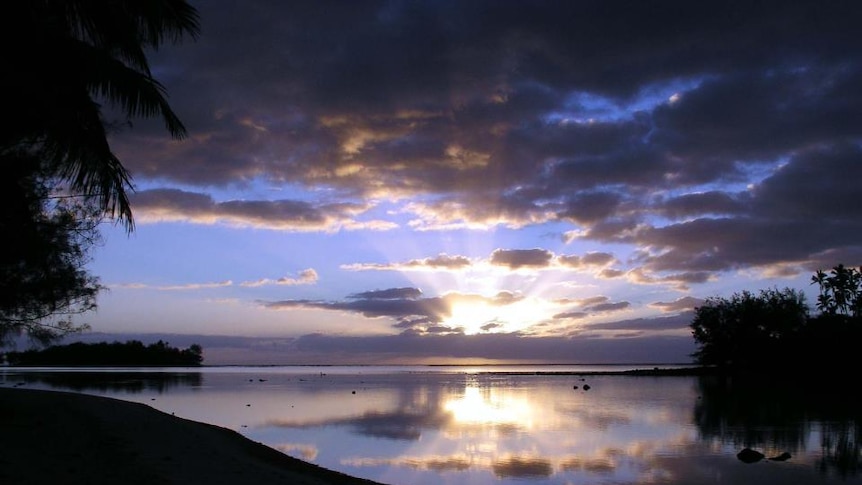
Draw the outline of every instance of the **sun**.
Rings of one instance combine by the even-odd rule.
[[[533,325],[546,320],[552,316],[553,312],[552,304],[539,298],[527,297],[505,304],[494,304],[491,299],[457,301],[453,302],[450,308],[450,316],[441,323],[452,328],[462,328],[466,335],[472,335],[484,333],[508,333],[523,330]]]
[[[450,315],[443,323],[447,326],[454,328],[462,328],[465,334],[470,335],[481,333],[487,333],[499,328],[503,325],[498,321],[499,315],[499,309],[485,302],[455,302],[450,309]]]

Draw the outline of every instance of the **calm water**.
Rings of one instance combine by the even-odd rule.
[[[537,374],[531,372],[583,372],[621,369],[609,366],[515,367],[235,367],[191,369],[120,369],[96,370],[0,368],[0,385],[69,390],[145,403],[165,412],[234,429],[246,436],[318,465],[393,485],[458,484],[800,484],[831,483],[862,484],[859,399],[807,381],[778,387],[765,382],[745,383],[723,381],[716,378]],[[791,459],[745,464],[736,458],[736,452],[747,446],[773,457],[789,451]]]

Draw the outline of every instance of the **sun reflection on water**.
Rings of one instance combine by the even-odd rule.
[[[453,398],[444,403],[444,410],[452,414],[454,420],[457,424],[468,425],[492,425],[528,429],[532,427],[534,418],[532,410],[527,400],[522,398],[506,394],[491,388],[481,388],[477,386],[469,386],[464,389],[464,394]]]

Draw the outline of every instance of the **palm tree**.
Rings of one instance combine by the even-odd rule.
[[[184,0],[3,0],[0,4],[0,60],[4,69],[0,81],[0,170],[0,232],[5,242],[0,257],[0,347],[8,337],[25,332],[42,343],[87,326],[73,324],[71,317],[95,309],[95,296],[102,288],[97,279],[86,272],[87,251],[97,237],[97,223],[107,215],[123,223],[129,232],[134,228],[127,190],[133,190],[130,174],[110,149],[101,104],[105,103],[129,118],[160,117],[172,137],[183,138],[187,131],[167,102],[165,89],[151,74],[146,51],[180,41],[185,36],[198,37],[198,12]],[[54,197],[56,182],[75,199]]]
[[[161,116],[171,137],[182,138],[187,134],[185,128],[167,102],[165,89],[152,75],[146,54],[146,49],[158,49],[167,42],[179,42],[186,35],[197,38],[199,31],[198,11],[184,0],[4,0],[0,9],[0,42],[5,73],[0,79],[0,93],[5,97],[3,110],[8,126],[0,130],[0,156],[5,164],[38,159],[48,173],[67,183],[73,193],[96,199],[103,212],[122,221],[130,232],[134,227],[127,191],[133,189],[130,175],[109,146],[100,103],[106,102],[129,118]]]

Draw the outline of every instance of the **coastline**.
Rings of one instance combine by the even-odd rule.
[[[128,485],[161,484],[240,484],[383,485],[376,482],[347,475],[296,459],[229,429],[172,416],[145,405],[109,398],[61,391],[14,388],[0,388],[0,460],[0,483],[39,485],[43,484],[90,485],[123,483]]]

